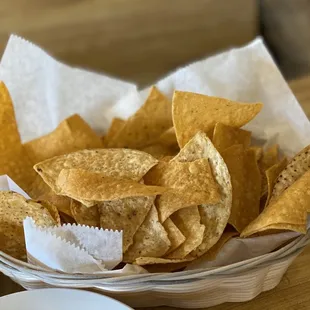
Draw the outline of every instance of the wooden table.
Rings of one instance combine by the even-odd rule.
[[[279,310],[310,309],[310,247],[308,247],[294,262],[290,267],[279,285],[273,290],[263,293],[253,300],[243,303],[236,303],[224,304],[207,309],[210,310],[257,310],[266,309]],[[310,117],[310,76],[290,82],[290,85],[295,94],[305,111],[308,117]],[[18,291],[21,288],[3,275],[0,274],[0,296]],[[144,308],[147,310],[177,310],[177,308],[165,307],[159,307],[155,308]]]

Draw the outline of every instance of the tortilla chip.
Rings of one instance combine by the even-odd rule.
[[[130,179],[138,182],[158,161],[150,155],[141,151],[125,149],[98,149],[96,150],[84,150],[52,158],[44,161],[35,165],[34,168],[55,193],[60,193],[60,188],[58,188],[56,182],[61,170],[74,168],[79,169],[83,169],[92,172],[104,173],[107,177],[112,177]]]
[[[53,157],[88,148],[101,148],[103,145],[101,139],[79,115],[76,114],[61,122],[54,131],[44,136],[31,141],[24,145],[29,157],[36,163]]]
[[[159,221],[158,214],[155,206],[153,205],[150,210],[144,221],[135,234],[133,243],[124,254],[123,258],[123,262],[129,263],[134,262],[137,258],[142,257],[162,257],[169,249],[171,245],[167,233],[162,225]]]
[[[186,256],[197,248],[201,243],[203,239],[205,229],[204,225],[200,224],[200,216],[199,212],[198,207],[188,207],[180,210],[172,214],[171,218],[173,222],[180,230],[185,237],[186,238],[185,242],[181,245],[175,250],[166,256],[166,258],[173,259],[181,259],[186,258]]]
[[[252,146],[248,148],[253,151],[254,151],[256,160],[257,162],[261,159],[263,154],[263,150],[262,147],[256,146]]]
[[[176,249],[182,244],[183,244],[186,239],[185,237],[180,230],[174,223],[170,218],[167,218],[163,224],[164,227],[168,235],[169,241],[170,239],[171,245],[169,251],[166,253],[168,254]]]
[[[161,186],[172,189],[163,194],[156,199],[156,204],[159,214],[160,220],[163,222],[173,213],[183,208],[190,206],[196,206],[205,203],[217,203],[220,199],[219,188],[213,177],[211,169],[209,164],[208,159],[201,159],[191,162],[177,162],[179,161],[161,162],[155,166],[143,177],[146,184]]]
[[[160,135],[160,136],[156,142],[166,146],[178,148],[178,144],[174,127],[171,127]]]
[[[259,216],[245,228],[241,234],[242,237],[250,236],[255,233],[264,231],[270,229],[277,229],[277,225],[281,225],[281,230],[286,226],[288,230],[292,230],[302,233],[306,233],[307,227],[307,214],[310,210],[310,191],[306,189],[310,188],[310,170],[305,173],[283,192],[279,197],[269,204]]]
[[[262,110],[262,103],[251,103],[249,104],[236,102],[221,98],[208,96],[189,92],[175,91],[174,93],[172,107],[172,113],[173,121],[179,146],[182,148],[198,131],[202,131],[208,134],[212,133],[216,123],[222,123],[222,124],[237,128],[241,127],[250,121]]]
[[[119,118],[113,118],[112,122],[108,131],[105,137],[104,138],[104,145],[108,145],[110,142],[117,134],[122,128],[126,122],[126,121],[123,120]]]
[[[70,206],[72,215],[75,220],[78,224],[84,225],[92,227],[100,227],[100,217],[97,205],[89,208],[85,206],[79,202],[72,199],[71,198],[71,202]]]
[[[0,250],[18,259],[26,260],[26,251],[23,225],[23,221],[27,216],[32,217],[38,226],[52,226],[57,224],[47,209],[40,204],[33,201],[27,200],[21,195],[10,191],[0,191]]]
[[[107,145],[107,147],[129,148],[136,149],[149,145],[156,141],[160,135],[170,128],[172,127],[171,106],[171,102],[161,93],[160,93],[156,87],[152,87],[148,98],[141,108],[132,116],[127,120],[122,128]]]
[[[37,200],[40,200],[47,201],[54,205],[58,210],[59,211],[72,217],[71,209],[70,204],[71,206],[71,200],[69,197],[65,197],[60,195],[56,195],[52,190],[49,190],[49,191],[38,197]]]
[[[222,124],[223,123],[216,123],[215,127],[214,128],[213,137],[212,141],[217,150],[221,153],[226,149],[234,145],[239,144],[243,145],[244,148],[248,148],[250,146],[251,140],[251,132],[242,129],[236,128]]]
[[[310,145],[306,147],[293,158],[289,162],[284,170],[278,176],[274,186],[270,201],[271,202],[281,195],[287,188],[291,185],[307,171],[309,170],[310,164]]]
[[[259,163],[259,167],[261,172],[262,178],[262,185],[261,196],[266,195],[268,191],[268,188],[266,174],[266,170],[268,169],[277,163],[278,163],[279,160],[278,155],[279,157],[278,149],[278,145],[273,145],[265,151],[264,151],[262,156],[258,163]]]
[[[157,159],[161,159],[167,156],[175,156],[177,153],[179,149],[169,147],[158,143],[159,144],[153,144],[141,149],[143,151],[153,156],[153,157]]]
[[[150,210],[152,206],[154,201],[154,197],[135,197],[133,198],[126,198],[121,200],[109,201],[98,204],[98,207],[100,215],[100,227],[104,229],[110,229],[114,230],[123,231],[123,252],[127,251],[130,245],[132,245],[134,236],[137,231],[144,221]]]
[[[60,216],[58,211],[56,207],[51,203],[47,201],[42,201],[38,200],[36,202],[42,205],[50,214],[54,220],[57,225],[61,224]]]
[[[154,186],[149,186],[130,180],[108,177],[104,174],[91,172],[80,169],[62,169],[57,180],[57,185],[61,190],[60,194],[67,196],[83,203],[87,206],[92,206],[102,201],[123,199],[124,198],[142,196],[155,196],[163,193],[168,190],[164,187]]]
[[[8,90],[3,82],[0,82],[0,152],[6,151],[7,149],[12,148],[16,145],[20,145],[21,143],[16,121],[15,116],[13,104]]]
[[[265,171],[266,175],[268,187],[268,194],[267,199],[265,203],[265,207],[267,206],[270,200],[272,193],[276,180],[281,172],[282,172],[287,165],[287,159],[285,158]]]
[[[234,145],[227,149],[222,154],[223,158],[228,168],[231,177],[232,189],[232,195],[233,197],[230,217],[228,223],[232,225],[238,232],[240,232],[259,215],[260,207],[261,177],[254,151],[252,150],[244,150],[244,146],[240,145]]]
[[[11,148],[9,148],[5,151],[0,152],[0,175],[7,175],[16,183],[27,193],[29,194],[32,187],[32,184],[36,178],[36,174],[32,167],[33,164],[25,151],[22,145],[18,144]]]
[[[76,222],[73,217],[70,216],[64,213],[60,212],[59,213],[61,221],[61,224],[68,224],[68,223],[72,224],[76,224]]]
[[[196,250],[191,253],[194,257],[200,256],[207,252],[219,239],[223,232],[230,216],[232,201],[232,189],[230,177],[227,166],[221,156],[205,133],[198,132],[186,145],[172,161],[178,161],[182,162],[193,161],[203,158],[208,158],[214,177],[219,186],[221,198],[220,202],[216,204],[205,204],[199,207],[199,210],[201,218],[201,223],[206,227],[203,240],[201,244]]]
[[[138,265],[147,265],[160,264],[176,264],[181,263],[188,262],[192,260],[192,258],[178,259],[159,258],[157,257],[140,257],[136,259],[134,263]],[[176,267],[175,265],[174,265],[174,270]],[[169,268],[169,271],[171,271],[171,268]],[[178,268],[180,268],[181,267],[177,267]],[[182,265],[183,267],[183,264]]]

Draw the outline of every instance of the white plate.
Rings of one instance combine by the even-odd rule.
[[[38,289],[40,290],[25,291],[1,297],[0,300],[0,309],[4,310],[56,310],[99,310],[111,309],[116,310],[130,310],[131,308],[115,300],[105,296],[87,291],[67,289]]]

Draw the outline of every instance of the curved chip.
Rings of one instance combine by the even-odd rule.
[[[173,96],[172,111],[173,122],[175,129],[178,143],[181,148],[199,131],[203,131],[209,135],[212,134],[215,124],[218,123],[238,128],[246,124],[254,118],[261,110],[263,105],[260,103],[241,103],[222,98],[214,97],[189,92],[175,91]]]
[[[208,251],[220,238],[224,230],[229,219],[232,205],[232,188],[231,181],[228,169],[223,159],[210,140],[205,133],[198,132],[185,146],[180,152],[172,161],[192,161],[203,158],[208,158],[215,179],[219,186],[221,198],[219,203],[215,204],[205,204],[199,207],[199,210],[201,218],[201,223],[207,228],[205,228],[203,240],[200,246],[194,251],[190,255],[197,257],[202,255]]]
[[[293,230],[302,233],[306,233],[307,223],[307,214],[310,210],[309,206],[310,200],[310,191],[308,190],[310,187],[310,170],[305,173],[290,186],[276,199],[267,206],[260,215],[243,230],[241,234],[242,238],[253,234],[271,229],[282,229]]]
[[[123,251],[125,252],[133,242],[134,235],[144,221],[154,203],[154,197],[134,197],[132,198],[127,198],[119,200],[112,201],[108,201],[98,204],[98,207],[100,215],[100,224],[101,228],[106,229],[110,229],[114,230],[123,231]]]
[[[141,151],[125,149],[97,149],[93,150],[84,150],[52,158],[44,161],[35,165],[34,168],[42,178],[51,188],[58,195],[61,191],[56,183],[58,177],[62,169],[69,169],[73,168],[82,169],[92,172],[104,173],[106,176],[120,178],[130,179],[135,181],[139,181],[152,167],[158,163],[156,159],[150,155]]]
[[[166,253],[168,254],[176,249],[182,244],[183,244],[186,239],[184,235],[180,230],[169,217],[167,220],[162,223],[168,235],[169,241],[170,239],[171,245],[169,251]]]
[[[0,250],[18,259],[26,260],[26,250],[23,226],[23,220],[27,217],[31,217],[38,226],[55,226],[57,223],[53,217],[43,205],[33,201],[25,199],[22,195],[9,191],[0,191]]]
[[[120,179],[106,176],[105,174],[101,173],[92,172],[80,169],[63,169],[60,173],[57,180],[57,185],[60,190],[60,194],[70,197],[83,203],[87,206],[92,206],[102,201],[116,200],[129,197],[148,196],[155,196],[159,194],[163,194],[168,189],[158,186],[149,186],[127,179]]]
[[[164,255],[169,249],[171,245],[170,241],[168,237],[167,233],[162,225],[159,221],[158,214],[155,206],[153,205],[150,210],[143,223],[139,228],[134,236],[133,244],[129,248],[124,254],[123,259],[124,262],[130,263],[134,262],[137,258],[142,257],[160,257]]]
[[[97,205],[94,206],[89,208],[85,206],[81,203],[72,199],[71,200],[70,208],[71,210],[72,216],[77,223],[81,225],[84,225],[92,227],[100,227],[100,218],[99,214],[98,207]]]
[[[291,159],[284,170],[279,174],[277,178],[271,195],[270,202],[274,201],[278,197],[291,185],[306,172],[310,169],[310,145],[306,147]]]

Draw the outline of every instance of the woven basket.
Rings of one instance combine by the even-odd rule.
[[[254,258],[226,266],[204,270],[194,270],[172,273],[142,274],[127,276],[110,277],[97,274],[69,274],[45,270],[40,267],[21,262],[0,251],[0,271],[22,286],[26,289],[36,289],[50,287],[58,287],[75,288],[95,291],[119,300],[133,307],[167,306],[187,308],[196,308],[212,306],[226,302],[240,302],[252,299],[262,292],[274,288],[280,281],[287,269],[293,261],[303,250],[310,240],[310,231],[306,235],[300,236],[276,251]]]

